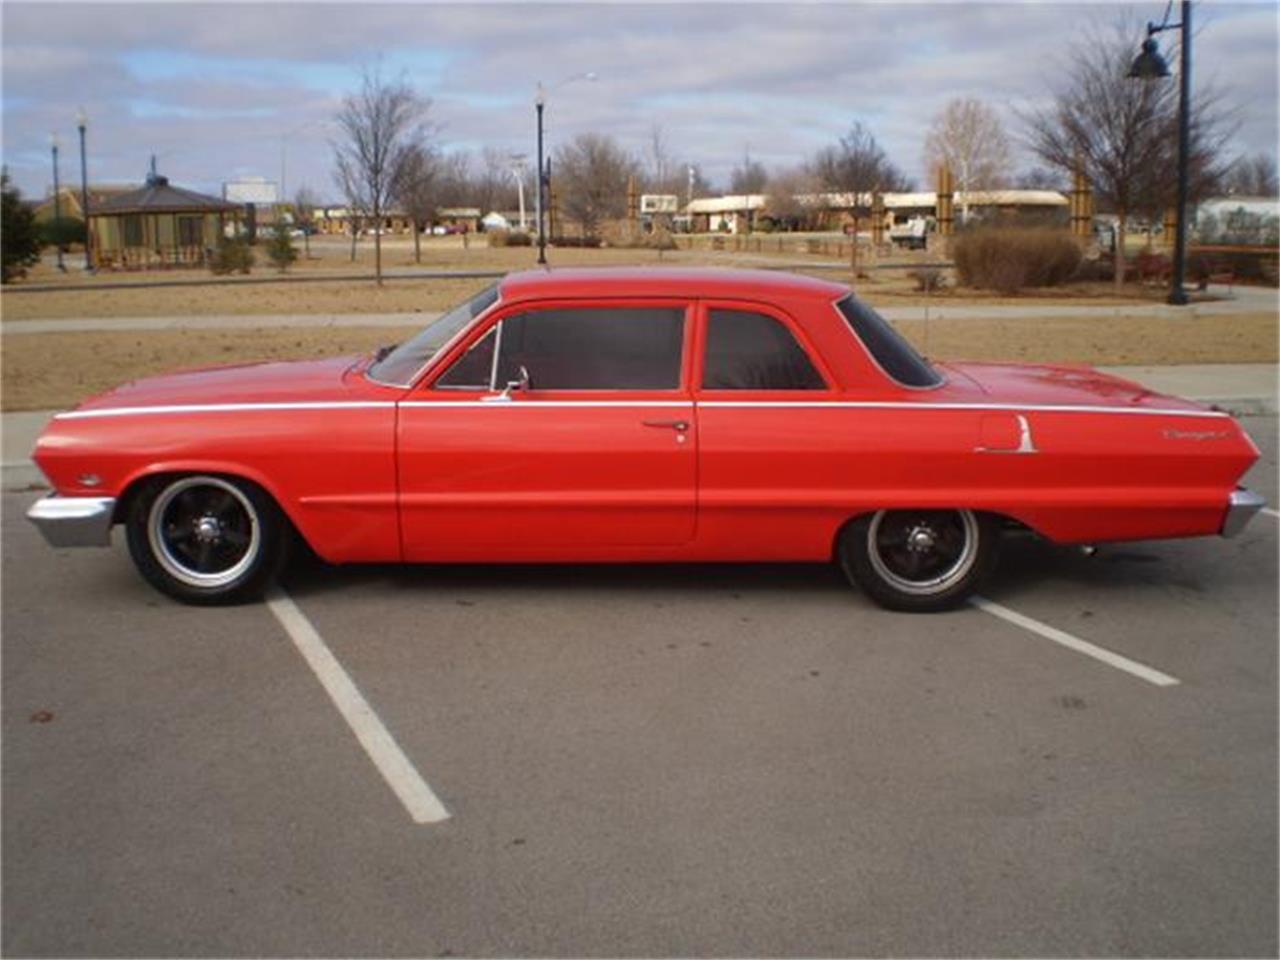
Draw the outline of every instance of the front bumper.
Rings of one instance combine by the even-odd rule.
[[[27,512],[27,516],[53,547],[91,546],[109,546],[112,521],[116,502],[114,498],[92,497],[60,497],[55,495],[38,500]]]
[[[1267,504],[1265,498],[1245,488],[1237,488],[1230,496],[1227,510],[1221,531],[1222,537],[1232,537],[1240,533],[1256,513]]]

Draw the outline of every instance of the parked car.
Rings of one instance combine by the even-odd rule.
[[[1020,525],[1061,544],[1236,533],[1264,501],[1236,485],[1258,451],[1231,416],[1082,367],[928,362],[844,286],[777,272],[597,269],[526,272],[477,294],[402,344],[365,356],[199,370],[133,381],[54,418],[33,455],[55,490],[27,514],[55,546],[105,545],[119,523],[141,575],[162,591],[192,603],[240,600],[260,595],[281,566],[293,531],[330,562],[464,562],[837,561],[873,600],[895,609],[930,612],[962,602],[992,569],[1002,529]]]

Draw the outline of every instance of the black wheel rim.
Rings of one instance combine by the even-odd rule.
[[[972,512],[967,510],[917,510],[913,511],[882,511],[876,514],[868,530],[868,553],[872,566],[880,577],[897,589],[912,595],[927,596],[948,590],[968,574],[977,561],[978,523]]]
[[[208,588],[223,587],[239,579],[251,566],[259,549],[261,534],[256,510],[244,493],[234,485],[217,477],[187,477],[170,484],[156,499],[148,515],[148,537],[154,556],[162,568],[176,579],[190,586]]]

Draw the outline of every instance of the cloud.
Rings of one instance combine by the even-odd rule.
[[[1136,50],[1143,21],[1162,12],[1161,4],[1003,3],[616,4],[86,3],[7,3],[3,7],[4,160],[25,192],[42,193],[49,181],[48,131],[74,137],[72,118],[81,102],[90,113],[91,177],[137,181],[153,151],[174,181],[213,192],[235,173],[252,172],[329,192],[331,160],[326,127],[343,95],[356,87],[361,67],[379,58],[384,73],[404,76],[433,100],[432,115],[446,147],[532,153],[534,85],[594,70],[599,82],[579,82],[550,91],[546,128],[552,145],[587,129],[612,134],[634,153],[643,152],[654,123],[662,125],[674,156],[697,163],[716,180],[725,180],[746,149],[769,166],[790,166],[841,135],[856,118],[867,123],[896,163],[921,181],[920,151],[929,120],[951,96],[975,96],[992,104],[1016,127],[1014,107],[1038,102],[1070,70],[1069,47],[1089,26],[1127,15],[1134,23]],[[1197,3],[1196,80],[1215,80],[1241,112],[1236,150],[1276,152],[1277,17],[1272,4]]]

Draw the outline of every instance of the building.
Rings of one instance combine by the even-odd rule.
[[[755,227],[759,219],[769,216],[767,195],[753,194],[692,200],[685,208],[693,232],[727,232],[733,234],[748,232]],[[1001,190],[987,191],[956,192],[953,203],[958,215],[966,207],[970,218],[981,218],[1003,214],[1067,210],[1070,202],[1063,194],[1049,190]],[[874,202],[871,194],[833,193],[797,195],[794,199],[798,205],[807,210],[813,227],[820,230],[841,230],[854,222],[856,212],[860,227],[867,229],[867,216]],[[918,192],[887,192],[882,195],[887,229],[916,219],[936,216],[937,196],[934,191]]]
[[[82,201],[82,194],[79,186],[61,186],[56,204],[51,190],[49,196],[33,205],[33,213],[38,222],[52,221],[59,210],[63,219],[83,220]],[[92,185],[88,187],[90,209],[95,209],[116,196],[136,190],[136,186],[115,184],[109,185]]]
[[[481,212],[480,208],[462,207],[442,208],[438,209],[432,225],[450,228],[450,232],[476,232],[480,229],[481,217]]]
[[[754,226],[757,218],[767,207],[767,196],[760,194],[752,194],[695,199],[685,206],[685,212],[689,219],[691,232],[726,232],[731,234],[748,233]]]
[[[167,178],[156,173],[154,163],[143,187],[109,197],[96,206],[91,198],[89,221],[93,262],[102,269],[159,269],[168,267],[203,265],[226,233],[228,225],[236,225],[243,209],[240,205],[170,185]]]

